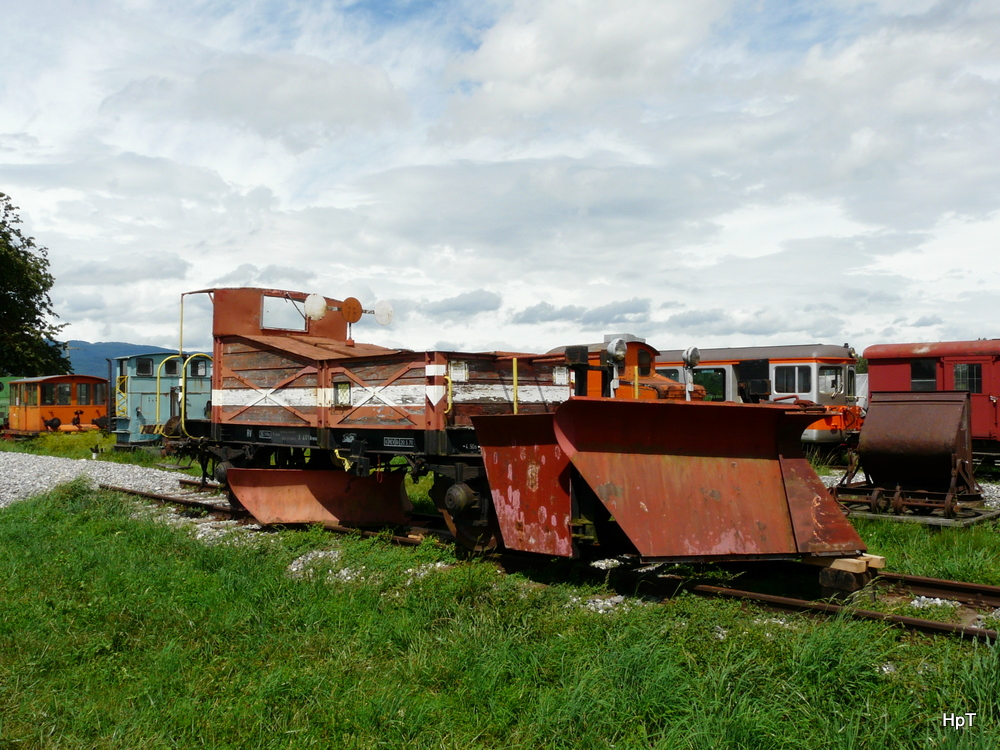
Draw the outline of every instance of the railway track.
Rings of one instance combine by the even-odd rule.
[[[905,616],[859,608],[852,605],[843,605],[826,602],[784,597],[704,584],[700,584],[690,587],[689,591],[701,596],[727,598],[754,602],[766,608],[831,616],[840,616],[885,622],[918,632],[953,635],[965,639],[982,641],[992,643],[998,640],[998,631],[973,626]],[[943,581],[940,583],[957,584],[961,582]],[[974,584],[963,584],[970,587]]]
[[[658,595],[668,598],[681,589],[702,597],[734,599],[753,603],[767,609],[830,616],[840,616],[884,622],[918,632],[955,636],[964,639],[992,643],[1000,639],[997,631],[966,624],[949,623],[870,610],[848,604],[789,597],[702,583],[687,584],[668,577],[655,585]],[[955,601],[975,609],[1000,609],[1000,587],[886,572],[881,572],[872,581],[874,590],[898,596],[924,596]],[[230,507],[227,499],[219,495],[210,495],[194,480],[180,480],[181,485],[194,489],[180,489],[175,493],[152,493],[101,483],[100,488],[167,504],[172,504],[201,509],[217,515],[235,519],[250,519],[248,512]],[[448,542],[455,542],[439,517],[426,514],[414,514],[415,525],[407,528],[405,535],[338,526],[327,526],[331,532],[381,538],[393,544],[412,546],[419,545],[429,536]],[[502,567],[509,572],[523,569],[531,564],[522,553],[496,556]],[[646,584],[651,583],[648,577],[643,579]],[[218,489],[209,485],[208,490]]]
[[[174,504],[207,511],[212,514],[234,519],[252,519],[247,511],[232,507],[225,497],[207,494],[219,488],[211,485],[201,489],[183,489],[183,487],[201,487],[198,481],[181,479],[182,489],[175,493],[155,493],[107,484],[99,484],[99,488],[166,504]],[[438,516],[416,513],[411,515],[415,523],[408,527],[405,535],[397,534],[386,535],[384,531],[373,531],[351,527],[331,525],[324,525],[326,529],[334,533],[346,533],[358,535],[364,538],[380,537],[394,544],[409,546],[416,546],[422,543],[425,538],[432,536],[447,542],[454,542],[454,539],[444,527],[444,523]]]

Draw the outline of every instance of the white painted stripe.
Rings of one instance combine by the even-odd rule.
[[[286,388],[277,390],[235,389],[212,389],[212,403],[216,406],[243,407],[248,406],[283,407],[315,407],[319,404],[317,388]]]
[[[425,397],[425,385],[395,385],[367,387],[352,383],[351,393],[352,407],[356,408],[363,405],[376,406],[382,404],[393,406],[423,406]]]
[[[425,366],[425,374],[427,377],[442,376],[446,375],[447,371],[447,366],[444,364],[433,364]]]
[[[459,403],[466,402],[513,402],[513,385],[463,385],[454,386],[452,397],[453,402]],[[540,386],[533,384],[518,383],[518,402],[523,403],[556,403],[568,400],[572,394],[568,386]]]
[[[213,389],[212,394],[213,405],[232,407],[258,406],[275,407],[328,407],[333,405],[335,389],[299,388],[284,388],[276,390],[237,389]],[[447,394],[447,386],[432,386],[412,384],[367,387],[351,383],[351,407],[387,405],[391,406],[422,407],[426,399],[436,406]],[[498,403],[512,403],[514,390],[510,384],[487,385],[453,384],[452,399],[455,403],[489,402]],[[540,386],[533,384],[518,384],[518,399],[520,403],[559,403],[570,399],[571,389],[567,386]]]

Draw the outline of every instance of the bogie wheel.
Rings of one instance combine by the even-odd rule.
[[[485,483],[477,483],[474,489],[466,484],[455,484],[449,479],[437,474],[430,495],[456,542],[456,551],[460,557],[491,552],[502,548],[501,536],[489,492]],[[484,513],[483,503],[487,506]]]

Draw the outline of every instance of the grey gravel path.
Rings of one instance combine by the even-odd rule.
[[[98,460],[79,460],[0,451],[0,507],[47,491],[80,475],[88,475],[94,485],[107,484],[143,491],[157,493],[177,492],[180,474],[172,472]]]

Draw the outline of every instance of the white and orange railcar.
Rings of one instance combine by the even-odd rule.
[[[795,402],[809,401],[825,407],[826,413],[806,428],[801,438],[804,443],[842,443],[855,439],[861,427],[863,414],[857,398],[857,353],[848,345],[807,344],[767,347],[741,347],[702,349],[699,363],[693,369],[693,383],[704,387],[708,401],[726,401],[738,403]],[[683,365],[683,350],[662,350],[656,360],[656,372],[685,384],[689,377]]]

